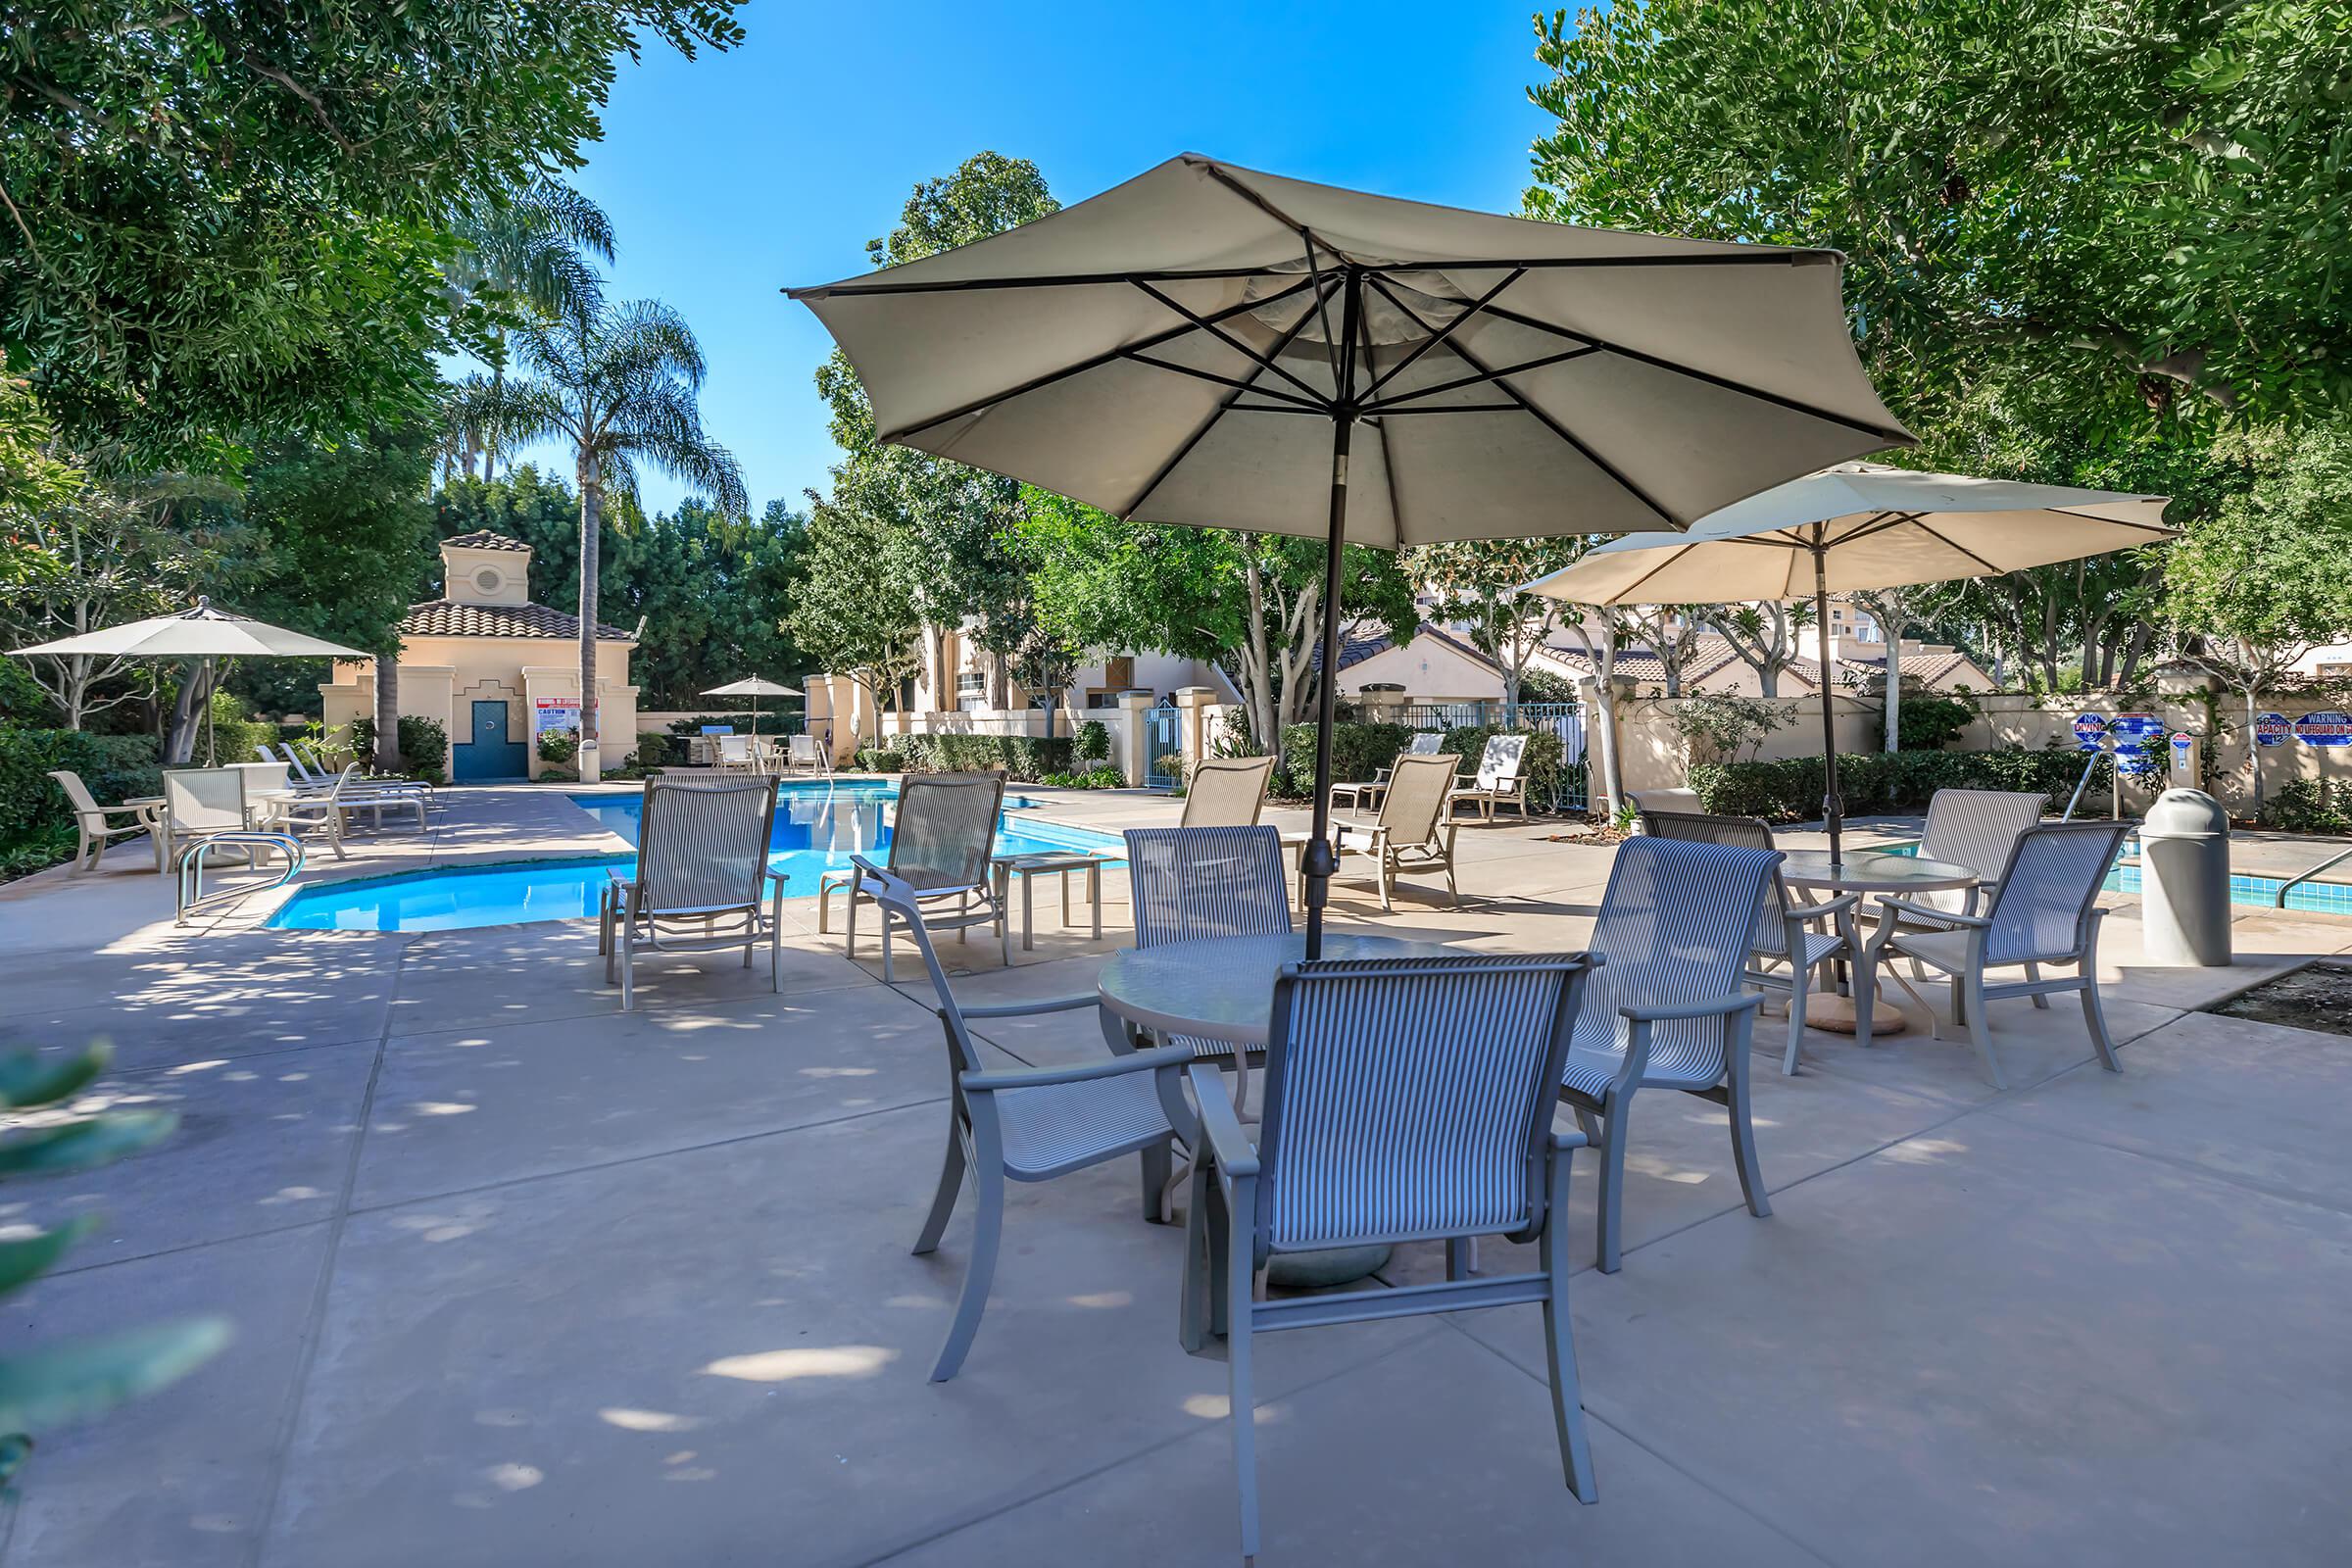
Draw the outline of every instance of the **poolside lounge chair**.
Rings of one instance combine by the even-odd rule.
[[[1740,988],[1755,930],[1782,858],[1779,852],[1641,837],[1620,845],[1591,941],[1591,952],[1602,960],[1582,991],[1560,1092],[1601,1157],[1596,1260],[1600,1272],[1615,1273],[1620,1265],[1624,1174],[1631,1103],[1639,1090],[1651,1087],[1676,1090],[1727,1105],[1739,1179],[1751,1215],[1770,1215],[1749,1110],[1750,1039],[1761,996]]]
[[[2047,995],[2069,990],[2079,992],[2085,1025],[2106,1070],[2121,1071],[2097,993],[2097,936],[2105,912],[2095,902],[2130,826],[2122,822],[2040,823],[2016,836],[1983,914],[1944,910],[1913,901],[1882,899],[1879,924],[1864,950],[1855,984],[1856,1042],[1869,1044],[1878,969],[1890,954],[1908,957],[1950,977],[1954,1020],[1963,1024],[1994,1089],[2005,1087],[1989,1040],[1985,1002],[2027,995],[2045,1007]],[[1903,975],[1887,970],[1928,1013],[1933,1038],[1942,1038],[1936,1011]],[[2022,968],[2025,978],[1988,985],[1985,972],[1992,968]],[[2042,964],[2075,965],[2074,976],[2042,978]]]
[[[1379,767],[1373,780],[1333,784],[1331,792],[1331,806],[1335,809],[1339,808],[1344,795],[1350,809],[1373,810],[1377,808],[1393,775],[1393,767]],[[1438,754],[1444,738],[1442,732],[1424,731],[1413,736],[1403,756],[1433,756]]]
[[[1275,760],[1270,757],[1203,760],[1195,766],[1189,783],[1179,826],[1189,828],[1254,826],[1262,810],[1267,782]]]
[[[1446,811],[1459,759],[1444,755],[1398,757],[1375,822],[1336,823],[1333,848],[1343,863],[1350,854],[1374,859],[1383,910],[1393,909],[1392,888],[1397,875],[1444,872],[1452,902],[1460,902],[1454,878],[1453,854],[1456,825]],[[1349,843],[1348,833],[1365,834],[1360,842]]]
[[[1790,902],[1777,868],[1758,917],[1750,962],[1741,978],[1752,987],[1788,993],[1788,1031],[1783,1063],[1784,1074],[1797,1073],[1811,979],[1824,963],[1859,956],[1852,914],[1862,895],[1850,893],[1813,906]],[[1758,818],[1642,810],[1640,818],[1643,834],[1655,838],[1731,845],[1768,851],[1775,849],[1771,827]],[[1825,919],[1834,922],[1829,932],[1810,929]],[[1775,965],[1788,965],[1785,974]]]
[[[796,771],[805,768],[813,773],[827,773],[831,772],[829,756],[817,745],[815,738],[806,734],[796,734],[788,738],[786,763],[787,771]]]
[[[1263,1332],[1485,1307],[1541,1303],[1560,1459],[1568,1490],[1588,1504],[1597,1495],[1576,1367],[1569,1304],[1568,1201],[1573,1151],[1586,1141],[1578,1132],[1552,1130],[1553,1101],[1589,966],[1584,956],[1481,956],[1322,961],[1286,968],[1272,996],[1269,1068],[1262,1122],[1253,1144],[1207,1063],[1189,1068],[1201,1119],[1188,1225],[1179,1341],[1197,1354],[1223,1334],[1244,1561],[1258,1551],[1252,1339]],[[1444,1281],[1256,1300],[1255,1272],[1283,1252],[1446,1239],[1448,1273]],[[1485,1234],[1537,1244],[1541,1265],[1527,1274],[1472,1277],[1465,1261],[1469,1245]]]
[[[623,1011],[633,1008],[633,960],[640,946],[658,952],[710,952],[742,947],[744,967],[750,968],[756,944],[764,936],[770,948],[771,989],[780,989],[781,906],[784,878],[767,864],[776,792],[762,780],[719,781],[656,778],[645,781],[639,823],[639,852],[633,879],[613,873],[600,906],[600,953],[605,955],[607,982],[612,983],[617,965]]]
[[[1524,820],[1526,816],[1524,760],[1530,737],[1524,734],[1489,736],[1472,784],[1452,790],[1448,806],[1457,815],[1464,805],[1481,807],[1484,821],[1493,821],[1496,806],[1509,803]]]
[[[929,930],[956,929],[959,942],[970,927],[995,924],[1004,964],[1010,967],[1010,927],[995,891],[992,860],[1005,776],[1000,771],[915,775],[903,779],[887,858],[881,865],[863,854],[854,854],[845,881],[848,897],[847,956],[854,959],[859,902],[873,899],[864,882],[876,871],[886,871],[908,886]],[[882,911],[882,967],[885,984],[892,983],[893,913],[886,906]],[[819,930],[826,930],[827,886],[843,885],[844,873],[836,868],[819,878]],[[953,914],[936,907],[951,896],[957,901]]]
[[[98,804],[78,775],[71,770],[59,769],[48,772],[65,793],[73,809],[78,834],[77,845],[69,874],[77,877],[97,867],[110,840],[151,831],[150,807],[125,805],[109,807]],[[157,870],[165,869],[161,836],[156,836]],[[129,815],[133,820],[120,826],[109,822],[113,815]]]
[[[339,770],[324,767],[315,754],[304,753],[289,743],[278,748],[291,770],[288,787],[317,794],[334,788],[348,805],[374,798],[411,798],[430,804],[433,792],[431,784],[421,781],[368,774],[356,760]],[[267,747],[256,747],[266,760],[270,760]]]
[[[1167,1166],[1174,1126],[1193,1123],[1178,1076],[1193,1058],[1186,1051],[1169,1049],[1111,1054],[1073,1066],[988,1069],[979,1054],[966,1020],[1028,1016],[1099,1006],[1095,993],[1032,1002],[967,1007],[958,1004],[928,934],[918,889],[885,869],[868,869],[861,886],[885,917],[905,927],[932,983],[946,1036],[951,1079],[951,1118],[944,1161],[931,1206],[912,1250],[917,1256],[935,1252],[967,1180],[977,1200],[972,1249],[956,1311],[930,1377],[937,1383],[954,1378],[969,1349],[985,1310],[1002,1237],[1006,1181],[1041,1182],[1135,1152],[1144,1156],[1148,1189]]]

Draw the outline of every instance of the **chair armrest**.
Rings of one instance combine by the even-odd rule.
[[[961,1085],[967,1093],[990,1093],[1022,1088],[1063,1085],[1101,1080],[1139,1071],[1183,1067],[1199,1059],[1186,1048],[1159,1048],[1069,1066],[967,1071],[961,1075]]]
[[[1845,894],[1818,904],[1804,905],[1790,905],[1789,915],[1803,924],[1822,918],[1850,911],[1858,906],[1863,896],[1859,892]]]
[[[1961,913],[1921,905],[1898,899],[1882,899],[1881,904],[1881,920],[1884,925],[1890,914],[1897,911],[1928,922],[1957,928],[1987,928],[1991,924],[1989,917]]]
[[[1017,1017],[1101,1005],[1101,998],[1095,994],[1084,994],[1034,1002],[978,1005],[959,1005],[958,1010],[966,1019]]]
[[[889,875],[886,868],[876,864],[861,853],[854,853],[849,857],[854,865],[867,872],[879,875]]]
[[[766,867],[762,869],[762,877],[767,880],[771,880],[780,886],[789,880],[789,874],[775,870],[771,867]]]
[[[1759,993],[1732,993],[1716,998],[1692,1002],[1650,1005],[1628,1005],[1620,1007],[1620,1014],[1632,1023],[1649,1023],[1691,1020],[1715,1016],[1727,1016],[1760,1005],[1763,999]]]
[[[1548,1132],[1549,1146],[1554,1152],[1564,1152],[1589,1146],[1589,1140],[1581,1128],[1570,1127],[1565,1129],[1554,1127]]]
[[[1199,1104],[1201,1145],[1220,1171],[1230,1178],[1254,1178],[1260,1170],[1256,1151],[1239,1122],[1215,1065],[1194,1058],[1188,1069]]]

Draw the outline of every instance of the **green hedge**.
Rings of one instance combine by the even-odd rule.
[[[856,765],[860,771],[878,773],[900,773],[907,770],[906,758],[901,752],[862,747],[856,754]]]
[[[1070,737],[1018,737],[943,733],[894,736],[889,751],[901,758],[904,767],[879,770],[920,772],[961,772],[1004,768],[1011,781],[1027,783],[1041,783],[1048,774],[1072,772],[1074,743]]]
[[[0,721],[0,847],[37,837],[46,839],[72,827],[74,817],[61,786],[44,775],[53,768],[76,771],[99,804],[115,805],[129,797],[160,795],[162,788],[157,742],[145,735],[95,735],[81,731],[36,728]]]
[[[401,715],[397,722],[396,745],[404,772],[416,779],[435,784],[445,783],[442,761],[449,755],[447,732],[438,720],[416,715]],[[371,716],[356,717],[351,726],[351,747],[364,771],[372,766],[374,758],[375,726]]]
[[[1410,743],[1416,731],[1400,724],[1351,721],[1335,724],[1332,737],[1333,782],[1342,783],[1372,780],[1379,769],[1389,767]],[[1307,723],[1290,726],[1283,732],[1282,761],[1284,770],[1298,792],[1311,792],[1315,776],[1316,725]]]
[[[637,746],[633,760],[635,767],[648,769],[661,766],[683,764],[687,748],[684,742],[664,733],[640,731],[637,737]]]
[[[1936,790],[1953,788],[2041,792],[2051,800],[2050,809],[2062,809],[2082,775],[2086,757],[2075,751],[2009,749],[1987,753],[1919,752],[1841,754],[1838,761],[1845,812],[1856,815],[1924,809]],[[1707,811],[1786,821],[1818,819],[1824,789],[1824,766],[1819,757],[1775,760],[1692,765],[1689,780]]]

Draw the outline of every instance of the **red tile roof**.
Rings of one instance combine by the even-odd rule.
[[[537,604],[464,604],[441,600],[413,605],[397,628],[404,637],[502,637],[547,639],[577,639],[579,622],[577,616]],[[599,640],[635,641],[633,633],[600,623],[598,633]]]

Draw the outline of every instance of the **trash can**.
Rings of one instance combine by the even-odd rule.
[[[2229,823],[2226,811],[2212,796],[2192,788],[2167,790],[2149,808],[2139,830],[2143,915],[2143,954],[2146,961],[2157,966],[2193,967],[2229,966],[2231,961]]]

